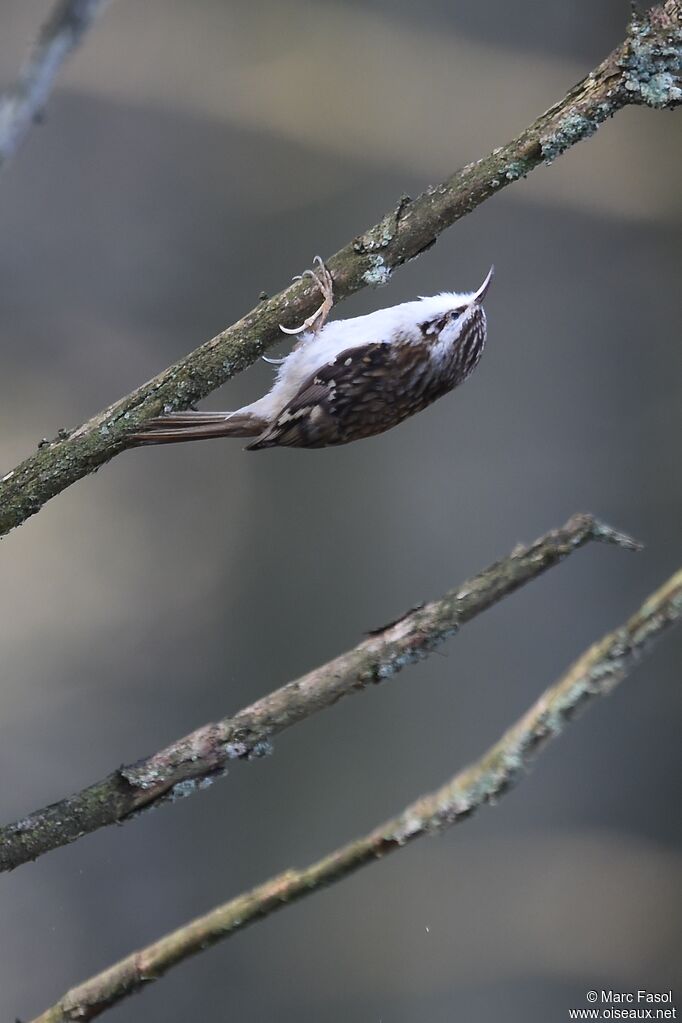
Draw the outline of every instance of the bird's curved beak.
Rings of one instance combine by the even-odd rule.
[[[471,305],[480,305],[483,301],[490,285],[494,274],[494,266],[491,267],[483,283],[473,296],[470,302]]]

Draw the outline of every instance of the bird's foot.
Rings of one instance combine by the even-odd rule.
[[[323,302],[315,312],[304,321],[302,325],[296,328],[288,328],[280,325],[280,329],[286,334],[293,335],[308,331],[318,333],[325,324],[333,305],[333,281],[331,275],[320,256],[316,256],[313,262],[317,269],[306,270],[303,275],[299,275],[293,280],[301,280],[306,277],[310,277],[317,286],[323,296]]]

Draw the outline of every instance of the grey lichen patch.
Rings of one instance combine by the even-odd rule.
[[[660,72],[649,75],[648,79],[630,75],[625,80],[625,88],[630,91],[637,92],[645,104],[651,107],[660,109],[672,106],[682,100],[682,90],[678,84],[679,79],[668,72]]]
[[[404,668],[415,662],[419,657],[419,653],[414,650],[408,650],[392,656],[389,660],[376,666],[375,676],[377,681],[382,681],[393,676]]]
[[[547,164],[551,163],[566,150],[577,142],[587,138],[596,132],[600,121],[596,118],[591,118],[579,113],[571,113],[560,121],[555,131],[541,138],[540,143],[543,161]]]
[[[524,161],[518,160],[513,160],[506,164],[503,170],[504,177],[509,181],[514,181],[526,175],[529,169],[526,165]]]
[[[591,519],[590,530],[592,536],[595,540],[616,545],[626,549],[638,552],[642,550],[644,545],[639,541],[629,535],[617,530],[605,523],[591,517],[585,517]]]
[[[395,842],[399,845],[403,845],[410,839],[424,830],[424,821],[421,815],[409,809],[401,818],[398,826],[394,831],[392,837]]]
[[[399,215],[399,210],[402,211],[402,205],[397,210],[387,216],[378,224],[362,235],[356,238],[353,243],[354,251],[360,254],[367,254],[386,249],[393,240]]]
[[[224,744],[223,748],[225,756],[229,759],[240,759],[248,757],[251,753],[252,745],[246,741],[240,740],[234,740]]]
[[[632,631],[632,640],[633,648],[637,652],[647,645],[650,638],[654,638],[665,626],[677,620],[682,612],[682,593],[665,610],[645,617],[639,625]]]
[[[195,792],[204,790],[212,785],[216,777],[222,776],[227,771],[221,771],[216,775],[204,776],[190,779],[186,779],[178,782],[162,797],[164,802],[173,802],[177,800],[186,798],[194,794]]]
[[[628,651],[626,654],[617,655],[617,654],[610,655],[608,660],[594,666],[590,670],[587,678],[582,688],[582,693],[578,694],[580,698],[592,695],[607,695],[625,675],[631,658]],[[570,711],[578,706],[579,701],[577,697],[569,706]]]
[[[660,30],[655,31],[650,21],[634,19],[630,27],[627,54],[620,62],[624,72],[624,86],[633,99],[648,106],[659,109],[673,106],[682,102],[682,23],[670,23],[667,34]]]
[[[10,826],[10,830],[18,834],[32,830],[36,826],[36,822],[34,818],[26,818],[16,822]]]
[[[193,794],[198,789],[199,785],[197,779],[186,779],[174,785],[167,795],[167,799],[172,802],[176,800],[185,798]]]
[[[263,738],[255,743],[248,753],[247,758],[249,760],[258,759],[272,755],[274,751],[273,744],[269,739]]]
[[[249,761],[268,756],[273,753],[273,747],[271,741],[265,737],[257,738],[245,738],[236,738],[224,744],[223,747],[224,754],[227,759],[245,759]]]
[[[591,685],[589,677],[580,677],[563,691],[555,695],[547,707],[546,711],[541,720],[535,727],[535,733],[538,739],[548,735],[556,738],[561,733],[575,711],[589,695],[597,691]]]
[[[386,285],[390,279],[392,271],[386,264],[382,256],[378,255],[374,255],[370,257],[370,268],[363,273],[362,278],[363,282],[372,287],[378,287]]]
[[[501,781],[508,783],[514,780],[527,766],[527,753],[523,742],[513,746],[504,751],[503,762],[501,774]],[[497,792],[500,786],[500,781],[493,786],[494,790],[487,795],[489,799]]]

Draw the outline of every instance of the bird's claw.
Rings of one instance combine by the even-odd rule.
[[[308,269],[301,275],[297,275],[293,280],[302,280],[306,277],[310,277],[320,291],[323,297],[323,301],[319,308],[298,327],[294,328],[289,328],[280,324],[280,330],[287,335],[295,335],[311,329],[315,333],[320,331],[326,322],[333,305],[333,281],[330,273],[320,256],[316,256],[313,261],[317,269]]]

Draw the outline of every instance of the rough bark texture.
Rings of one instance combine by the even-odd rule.
[[[385,284],[394,270],[429,248],[444,230],[487,199],[543,163],[549,164],[571,146],[593,134],[605,120],[627,104],[644,104],[655,108],[674,107],[682,101],[682,0],[667,0],[630,25],[626,40],[605,60],[516,138],[484,158],[462,168],[441,184],[429,188],[416,199],[405,197],[376,225],[354,239],[326,262],[333,277],[337,301],[367,286]],[[0,536],[6,533],[38,511],[50,499],[121,452],[127,445],[127,436],[147,419],[167,410],[185,409],[247,367],[281,337],[278,324],[300,322],[314,310],[319,298],[308,281],[294,283],[145,384],[69,434],[61,435],[0,479]]]
[[[289,870],[165,936],[68,992],[58,1003],[38,1017],[32,1023],[63,1023],[90,1020],[165,974],[172,967],[261,918],[336,881],[425,834],[433,834],[468,817],[474,810],[506,793],[541,746],[558,735],[580,708],[617,686],[656,637],[682,617],[682,573],[681,569],[622,626],[591,647],[486,754],[435,792],[417,800],[396,817],[303,870]]]
[[[369,635],[359,646],[268,695],[232,717],[208,724],[150,757],[120,769],[82,791],[0,829],[0,870],[9,870],[102,827],[125,820],[133,814],[164,801],[190,795],[224,773],[230,760],[254,758],[269,751],[269,739],[283,730],[338,701],[342,697],[389,678],[409,664],[428,655],[463,624],[590,541],[610,542],[635,550],[638,544],[588,515],[575,515],[561,528],[547,534],[528,547],[522,547],[441,598],[407,613],[403,618]]]

